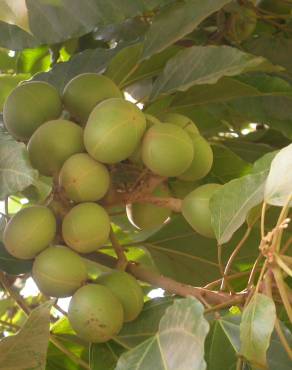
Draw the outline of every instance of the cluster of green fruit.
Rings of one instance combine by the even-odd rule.
[[[123,272],[113,272],[99,278],[96,284],[87,284],[87,271],[83,258],[78,254],[94,252],[108,241],[110,230],[110,218],[105,208],[98,203],[108,196],[111,184],[110,166],[127,160],[142,171],[144,166],[155,174],[166,178],[175,177],[182,181],[195,181],[207,175],[212,166],[213,154],[210,145],[200,134],[197,127],[188,117],[175,113],[164,113],[157,118],[143,112],[132,103],[125,100],[119,88],[107,77],[92,73],[86,73],[73,78],[65,87],[62,98],[54,87],[45,82],[26,82],[17,87],[6,100],[3,113],[4,121],[8,131],[17,139],[27,143],[30,161],[41,175],[53,177],[56,191],[61,190],[70,206],[61,220],[60,229],[51,205],[47,207],[37,205],[24,208],[10,219],[4,231],[4,244],[9,253],[19,259],[33,259],[33,277],[41,292],[48,296],[59,297],[73,296],[69,310],[69,319],[73,327],[81,337],[94,342],[104,341],[119,332],[123,321],[130,321],[136,318],[143,306],[143,294],[140,286],[134,278]],[[209,198],[220,185],[208,184],[193,190],[183,201],[182,212],[185,218],[196,231],[207,237],[213,237],[209,207]],[[170,209],[151,204],[135,203],[125,206],[129,220],[140,229],[160,226],[171,216]],[[171,194],[164,182],[154,190],[152,196],[167,197]],[[69,114],[70,120],[62,118]]]

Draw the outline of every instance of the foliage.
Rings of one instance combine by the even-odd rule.
[[[58,225],[57,244],[64,242],[60,236],[61,222],[73,205],[56,184],[56,175],[46,178],[31,165],[26,143],[16,140],[8,132],[1,118],[0,129],[0,237],[0,369],[117,370],[137,369],[202,370],[250,369],[287,370],[291,368],[292,320],[292,254],[291,204],[292,188],[292,0],[136,0],[45,0],[3,0],[0,11],[0,111],[12,90],[24,81],[44,81],[54,86],[61,95],[68,82],[79,74],[91,72],[101,74],[110,79],[146,113],[162,120],[164,113],[179,113],[194,123],[202,136],[210,143],[213,153],[213,165],[209,173],[195,182],[187,182],[177,178],[165,178],[146,170],[138,150],[133,157],[106,166],[111,178],[111,187],[105,198],[92,199],[106,207],[111,218],[109,240],[96,252],[82,255],[84,264],[89,269],[89,280],[94,283],[100,274],[113,268],[124,269],[138,279],[144,294],[144,307],[135,321],[124,323],[121,331],[105,343],[89,343],[77,336],[60,306],[62,301],[53,301],[42,294],[24,296],[22,289],[31,280],[33,261],[17,259],[8,253],[2,241],[3,230],[13,215],[22,208],[38,204],[49,206],[55,214]],[[209,183],[217,183],[222,185],[209,200],[208,213],[216,238],[207,238],[194,231],[181,214],[182,199],[196,188]],[[168,208],[169,220],[163,225],[139,231],[128,220],[125,206],[136,202],[152,204],[149,213],[161,207]],[[169,188],[169,196],[157,197],[154,190],[162,183]],[[158,287],[164,289],[164,298],[153,298],[149,292]],[[110,138],[109,149],[112,141],[122,138],[115,132]],[[73,119],[64,108],[61,119]],[[69,137],[58,137],[55,141],[68,143]],[[53,160],[55,152],[52,148],[45,156]],[[137,110],[142,123],[145,117]],[[85,221],[79,228],[88,227]]]

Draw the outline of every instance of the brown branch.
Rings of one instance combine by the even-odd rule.
[[[111,226],[110,234],[109,236],[113,247],[117,256],[117,261],[116,268],[119,270],[123,271],[126,269],[128,262],[124,249],[121,245],[112,228]]]
[[[5,326],[11,329],[15,330],[19,330],[21,327],[15,324],[7,322],[8,321],[0,320],[0,325]]]
[[[210,304],[215,304],[215,305],[223,303],[228,306],[228,302],[233,305],[236,302],[240,302],[245,298],[245,293],[230,294],[223,292],[213,291],[200,287],[195,287],[180,283],[172,279],[159,274],[151,270],[145,268],[139,264],[131,262],[128,262],[127,271],[137,278],[137,279],[148,283],[153,286],[162,288],[169,293],[181,296],[183,297],[192,296],[200,300],[202,298]],[[96,252],[83,256],[86,258],[103,264],[111,268],[115,268],[117,262],[116,258],[110,256],[100,252]]]

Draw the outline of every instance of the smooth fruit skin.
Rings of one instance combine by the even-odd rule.
[[[133,103],[117,98],[113,98],[104,101],[96,106],[90,115],[84,131],[84,141],[86,149],[93,158],[103,163],[114,164],[126,159],[132,154],[138,145],[146,127],[146,120],[144,115]]]
[[[87,253],[95,251],[107,242],[110,230],[110,220],[108,215],[104,208],[95,203],[88,202],[77,205],[68,212],[63,221],[62,230],[63,237],[67,245],[79,253]]]
[[[211,169],[213,162],[213,153],[212,149],[210,145],[201,135],[195,134],[194,135],[190,134],[193,142],[194,153],[194,157],[192,162],[190,166],[184,173],[179,176],[179,179],[186,181],[196,181],[203,178],[208,174]]]
[[[106,167],[93,159],[88,155],[84,153],[79,153],[73,155],[65,161],[59,175],[59,183],[68,198],[78,203],[81,202],[96,201],[102,198],[108,191],[110,183],[110,176]]]
[[[168,220],[171,215],[171,210],[167,208],[159,207],[155,205],[147,203],[135,203],[126,205],[126,210],[127,216],[130,222],[136,227],[141,230],[155,228],[161,226]],[[154,191],[152,195],[159,197],[169,197],[170,195],[169,190],[165,186],[159,185]]]
[[[20,140],[27,141],[36,129],[46,121],[58,118],[60,116],[62,109],[62,103],[58,91],[50,84],[43,82],[27,82],[16,87],[8,97],[4,105],[3,112],[3,117],[5,125],[10,134]]]
[[[122,327],[124,315],[122,305],[118,299],[107,287],[97,284],[89,284],[78,289],[71,299],[68,311],[68,318],[71,325],[79,337],[88,342],[97,343],[102,343],[108,341],[114,336],[118,334]]]
[[[47,296],[58,297],[69,297],[87,280],[87,269],[85,263],[81,257],[70,249],[64,246],[51,246],[39,254],[36,258],[33,264],[32,276],[40,291]]]
[[[63,96],[63,100],[65,107],[78,122],[85,124],[91,112],[96,105],[103,100],[110,98],[122,98],[122,93],[113,81],[106,77],[95,73],[85,73],[77,76],[68,82],[64,89]]]
[[[144,163],[152,172],[161,176],[174,177],[181,175],[191,164],[194,154],[192,141],[189,135],[180,127],[174,124],[163,123],[152,126],[144,136],[142,144],[142,158]]]
[[[118,298],[121,303],[123,307],[124,313],[124,321],[127,322],[132,321],[136,319],[140,313],[144,305],[143,292],[141,287],[137,281],[134,277],[125,272],[119,271],[113,271],[102,275],[98,278],[97,282],[111,290],[112,293]]]
[[[186,196],[183,201],[182,206],[182,212],[184,217],[194,230],[203,236],[210,238],[214,238],[215,236],[211,223],[211,213],[209,207],[209,202],[214,192],[218,190],[222,185],[218,184],[207,184],[199,187]]]
[[[41,206],[30,206],[32,207],[25,208],[21,210],[10,219],[5,228],[3,236],[3,242],[8,252],[16,258],[25,259],[32,259],[52,242],[56,233],[56,221],[53,213],[49,208]]]
[[[30,159],[33,166],[43,175],[52,176],[60,170],[64,162],[72,155],[76,153],[84,152],[83,135],[83,131],[81,127],[71,121],[60,119],[56,120],[48,121],[38,128],[32,136],[28,144],[28,150]]]
[[[177,113],[163,113],[158,117],[162,120],[161,121],[177,125],[181,127],[187,131],[196,134],[200,133],[197,127],[193,121],[188,117],[184,115]]]

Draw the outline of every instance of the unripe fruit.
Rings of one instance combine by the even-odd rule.
[[[239,43],[249,38],[254,31],[256,27],[257,21],[257,16],[254,10],[244,7],[239,7],[238,11],[231,13],[228,23],[227,38],[238,43]]]
[[[210,145],[201,135],[197,134],[190,134],[193,142],[194,153],[194,157],[192,162],[190,166],[184,173],[179,176],[179,179],[186,181],[196,181],[206,176],[209,172],[212,166],[213,162],[213,153],[212,149]]]
[[[205,237],[214,238],[215,236],[211,223],[211,213],[209,207],[209,202],[212,195],[222,186],[219,184],[207,184],[197,188],[185,197],[182,204],[182,212],[184,217],[194,230]]]
[[[134,203],[132,204],[128,204],[126,208],[127,216],[129,220],[133,225],[139,229],[149,229],[158,227],[164,224],[169,218],[171,214],[171,210],[167,208],[159,207],[155,205],[147,203]],[[162,197],[168,197],[169,193],[168,189],[164,186],[160,185],[153,191],[153,196]]]
[[[113,98],[104,101],[94,108],[89,117],[84,133],[84,141],[86,149],[91,156],[102,163],[107,163],[111,164],[119,162],[127,158],[133,153],[140,141],[146,127],[146,120],[144,115],[133,103],[117,98]]]
[[[71,299],[68,311],[68,318],[71,325],[79,337],[88,342],[96,343],[100,343],[108,341],[114,336],[118,334],[122,327],[123,323],[123,310],[122,305],[116,296],[106,287],[96,284],[89,284],[78,289]]]
[[[66,160],[60,172],[59,179],[59,184],[63,189],[68,198],[76,202],[96,201],[100,199],[105,195],[109,188],[110,182],[110,177],[107,168],[102,164],[94,160],[88,155],[84,153],[79,153],[73,155]]]
[[[162,121],[165,122],[177,125],[181,127],[187,131],[187,132],[196,134],[200,133],[197,127],[193,121],[188,117],[184,115],[177,113],[164,113],[159,116]]]
[[[78,122],[85,124],[91,112],[96,105],[103,100],[110,98],[122,98],[122,93],[112,80],[102,75],[94,73],[83,73],[71,79],[65,87],[63,94],[63,99],[65,107]]]
[[[4,105],[3,112],[3,117],[6,128],[15,138],[25,141],[29,139],[35,130],[46,121],[57,118],[60,116],[62,109],[62,103],[58,92],[54,87],[47,83],[43,82],[27,82],[16,87],[8,97]]]
[[[123,307],[124,313],[124,321],[127,322],[135,320],[140,313],[143,307],[144,302],[143,297],[143,292],[141,287],[137,281],[134,277],[125,272],[119,271],[114,271],[112,272],[106,273],[100,276],[97,281],[100,284],[107,287],[118,298],[121,303]]]
[[[146,127],[147,129],[154,125],[155,124],[161,123],[161,121],[157,118],[154,116],[150,114],[145,113],[144,116],[145,114],[146,122]]]
[[[95,251],[100,247],[107,242],[110,230],[110,220],[108,215],[104,208],[97,204],[88,202],[80,204],[72,208],[64,218],[62,226],[62,233],[66,244],[79,253],[87,253]]]
[[[53,212],[46,207],[40,206],[31,206],[33,207],[24,208],[14,215],[6,225],[3,236],[3,242],[8,252],[16,258],[25,259],[32,259],[52,242],[55,236],[56,230],[56,221]]]
[[[189,135],[180,127],[176,125],[165,123],[153,125],[144,136],[142,144],[142,158],[145,165],[153,172],[161,176],[174,177],[181,175],[190,165],[193,159],[194,154],[192,141]]]
[[[46,249],[37,256],[33,264],[32,276],[39,289],[43,294],[54,297],[67,297],[72,295],[87,279],[87,271],[85,263],[80,256],[65,246],[53,246]]]
[[[48,121],[38,128],[32,136],[28,144],[28,150],[30,159],[33,166],[42,174],[47,176],[51,176],[58,172],[61,168],[66,159],[68,159],[71,155],[84,151],[83,136],[83,131],[81,127],[70,121],[60,119],[58,120]]]

